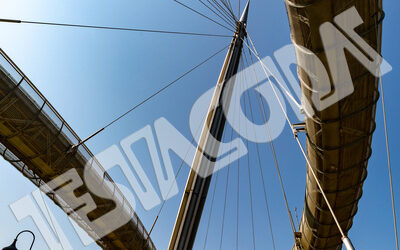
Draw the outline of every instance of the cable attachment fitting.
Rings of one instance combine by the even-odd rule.
[[[294,249],[298,250],[302,250],[303,248],[301,244],[302,233],[300,232],[296,232],[294,233],[295,239],[295,247]]]
[[[345,246],[347,250],[355,250],[355,249],[352,243],[348,237],[347,236],[343,236],[345,237],[342,237],[342,241]]]
[[[295,137],[297,138],[299,132],[306,132],[306,127],[304,122],[302,123],[292,124],[292,131]]]
[[[78,146],[79,145],[70,145],[68,149],[66,151],[67,154],[73,153],[77,152]]]

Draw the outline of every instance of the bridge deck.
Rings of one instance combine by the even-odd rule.
[[[371,146],[372,137],[375,127],[375,115],[376,103],[379,97],[378,84],[378,79],[371,74],[352,56],[346,54],[349,67],[354,86],[354,92],[342,100],[320,112],[316,112],[314,117],[306,120],[307,142],[307,150],[311,163],[340,223],[346,234],[350,230],[362,193],[363,183],[367,176],[367,164],[372,151]],[[304,47],[312,51],[321,61],[327,70],[329,69],[319,30],[320,25],[325,22],[333,22],[334,17],[354,5],[365,23],[356,28],[356,32],[372,47],[377,51],[381,52],[381,42],[383,13],[381,0],[286,0],[286,4],[289,18],[293,43]],[[307,170],[306,191],[305,200],[300,229],[301,235],[301,244],[304,249],[318,249],[335,250],[341,247],[341,236],[311,173]],[[298,73],[303,94],[311,103],[310,78],[300,67]]]
[[[79,146],[77,150],[67,151],[71,146],[76,144],[81,140],[54,108],[4,52],[0,48],[0,154],[38,187],[48,182],[67,171],[74,168],[83,180],[84,165],[94,156],[85,145]],[[109,192],[118,198],[123,208],[123,213],[127,213],[131,219],[128,223],[109,234],[96,241],[98,245],[105,249],[138,249],[153,250],[155,247],[143,225],[125,198],[110,177],[98,162],[94,161],[92,165],[92,170],[100,174],[107,180],[111,181],[112,185],[107,186]],[[93,218],[97,218],[113,209],[115,205],[111,200],[103,199],[93,195],[84,183],[75,193],[83,194],[89,192],[98,207],[89,215]],[[96,238],[96,231],[74,212],[71,216],[91,237]],[[55,203],[65,210],[68,204]],[[48,196],[55,202],[55,196],[49,191]],[[69,197],[57,197],[67,201]],[[101,227],[105,225],[95,225]]]

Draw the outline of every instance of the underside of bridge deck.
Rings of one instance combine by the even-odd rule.
[[[345,98],[321,111],[314,108],[315,115],[306,119],[307,152],[313,169],[317,174],[318,179],[321,184],[345,234],[351,229],[353,217],[357,214],[358,202],[362,195],[363,183],[367,176],[367,166],[371,151],[371,141],[375,126],[375,117],[376,103],[379,97],[378,86],[378,79],[373,75],[353,56],[347,50],[345,53],[354,87],[354,92]],[[370,46],[380,53],[381,49],[382,21],[384,17],[381,0],[287,0],[286,3],[292,36],[292,40],[296,47],[301,46],[316,54],[327,70],[330,68],[320,34],[320,25],[326,22],[334,23],[334,17],[353,6],[355,6],[364,23],[358,26],[355,30]],[[341,235],[311,173],[307,170],[305,200],[300,228],[301,236],[300,242],[303,249],[325,249],[332,250],[342,248]],[[298,71],[303,97],[311,103],[312,87],[310,76],[299,66]],[[331,80],[334,73],[331,70],[330,74]],[[337,69],[339,65],[335,65]]]

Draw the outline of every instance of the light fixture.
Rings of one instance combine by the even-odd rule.
[[[28,230],[24,230],[20,232],[19,232],[11,245],[7,247],[3,248],[3,250],[19,250],[16,247],[16,243],[19,236],[21,234],[25,232],[28,232],[32,234],[33,238],[31,245],[29,249],[32,249],[32,247],[35,241],[35,236],[33,232]]]

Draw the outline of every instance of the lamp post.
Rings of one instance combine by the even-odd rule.
[[[29,230],[24,230],[20,232],[19,232],[11,245],[7,247],[3,248],[3,250],[19,250],[16,247],[16,243],[18,238],[20,234],[27,232],[32,234],[33,238],[31,245],[29,249],[31,250],[33,245],[35,241],[35,236],[33,232]]]

